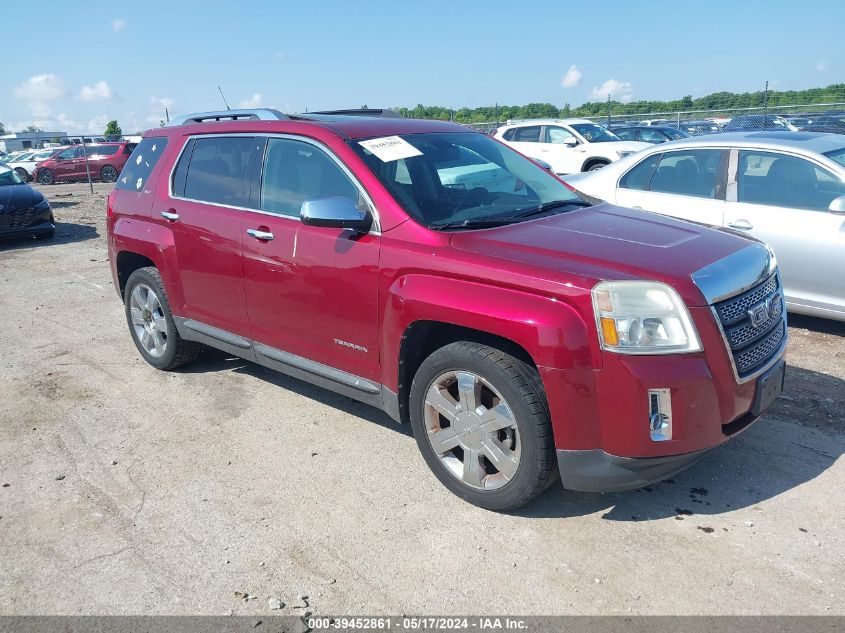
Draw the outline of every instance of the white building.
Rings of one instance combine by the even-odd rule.
[[[37,149],[42,147],[53,139],[64,139],[68,136],[66,132],[62,131],[60,132],[25,132],[11,133],[0,136],[0,151],[10,152],[27,149]]]

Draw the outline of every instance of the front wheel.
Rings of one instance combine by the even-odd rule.
[[[541,493],[556,477],[555,454],[546,400],[539,374],[534,367],[497,349],[472,342],[457,342],[436,350],[421,365],[412,382],[409,407],[413,432],[425,460],[438,479],[457,496],[486,509],[504,511],[520,507]]]
[[[589,167],[584,170],[588,172],[589,172],[598,170],[604,167],[610,163],[604,162],[595,162],[589,165]]]
[[[101,181],[107,183],[116,181],[118,175],[117,170],[112,165],[107,165],[102,168],[100,176],[101,176]]]
[[[202,348],[200,343],[182,339],[177,330],[159,271],[154,267],[147,267],[136,270],[129,276],[124,293],[125,314],[134,343],[146,362],[158,369],[169,370],[194,360],[199,354]]]

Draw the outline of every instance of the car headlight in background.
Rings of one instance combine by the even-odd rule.
[[[623,150],[619,150],[615,152],[617,153],[617,154],[620,159],[632,154],[636,152],[632,151],[628,150],[628,151]]]
[[[598,284],[592,289],[592,300],[602,348],[608,351],[625,354],[665,354],[697,352],[702,350],[702,345],[688,311],[680,297],[674,289],[664,283],[643,281],[605,281]]]

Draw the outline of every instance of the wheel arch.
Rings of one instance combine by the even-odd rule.
[[[588,171],[591,167],[597,164],[609,165],[612,161],[605,157],[594,157],[587,158],[582,165],[581,171],[584,172]]]
[[[127,280],[132,273],[141,268],[148,267],[156,267],[156,264],[148,257],[139,253],[128,251],[120,251],[115,258],[115,268],[117,283],[116,283],[120,296],[123,298]]]

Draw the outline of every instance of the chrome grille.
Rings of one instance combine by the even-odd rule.
[[[745,292],[717,303],[713,307],[719,320],[739,379],[746,378],[765,365],[777,353],[786,337],[786,328],[784,316],[785,307],[780,283],[776,272],[761,283]],[[757,319],[753,319],[752,314],[757,310]],[[760,311],[765,318],[760,320]]]
[[[749,308],[759,303],[769,295],[775,292],[779,287],[777,275],[773,275],[762,284],[736,297],[731,298],[717,304],[716,305],[722,325],[728,325],[738,321],[745,317]]]

